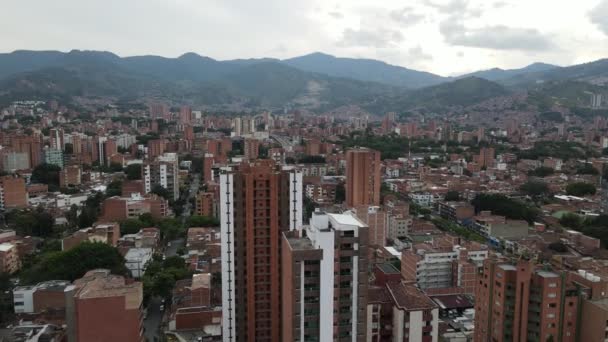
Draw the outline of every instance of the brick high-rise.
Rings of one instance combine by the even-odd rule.
[[[366,148],[350,149],[346,153],[346,203],[348,207],[354,207],[362,205],[373,205],[378,206],[380,203],[380,190],[381,184],[380,169],[381,165],[380,152]]]
[[[476,286],[475,301],[475,341],[524,341],[528,340],[539,341],[577,341],[581,332],[581,306],[588,296],[592,295],[592,283],[575,273],[564,271],[551,271],[540,268],[525,260],[521,260],[515,264],[493,258],[484,262],[483,272],[479,274]]]
[[[282,323],[280,289],[281,249],[281,232],[300,229],[302,224],[302,174],[292,169],[281,169],[270,160],[262,160],[251,163],[243,163],[223,172],[220,176],[220,201],[223,322],[223,341],[281,341],[281,327]]]
[[[28,194],[26,190],[25,180],[23,178],[9,175],[0,177],[0,209],[8,209],[23,208],[28,206]]]

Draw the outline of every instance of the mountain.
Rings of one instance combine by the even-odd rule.
[[[356,79],[356,80],[376,82],[395,86],[411,88],[420,88],[445,82],[449,79],[427,72],[422,72],[388,64],[380,61],[368,59],[339,58],[329,55],[320,53],[314,53],[309,55],[283,60],[282,62],[287,65],[297,68],[301,70],[325,74],[330,76]]]
[[[206,106],[233,106],[230,108],[281,108],[292,105],[317,110],[358,102],[362,97],[393,92],[393,87],[375,83],[333,77],[299,70],[273,60],[245,60],[222,62],[193,54],[187,54],[175,59],[152,56],[122,58],[106,52],[91,52],[73,51],[59,56],[40,69],[13,74],[0,81],[0,99],[3,103],[26,98],[88,100],[125,101],[130,100],[147,101],[152,99],[166,101],[170,103]],[[31,70],[31,66],[23,66],[22,70]]]
[[[458,77],[459,78],[476,77],[481,78],[492,81],[498,81],[513,77],[519,75],[530,73],[547,71],[555,69],[560,67],[554,65],[542,63],[534,63],[523,68],[517,69],[508,69],[506,70],[498,68],[494,68],[486,70],[479,71],[471,73]]]
[[[594,83],[605,83],[608,78],[608,59],[602,59],[596,61],[572,66],[556,68],[552,69],[521,74],[502,80],[501,83],[510,86],[528,86],[550,81],[580,81]]]

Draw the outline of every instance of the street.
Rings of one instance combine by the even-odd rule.
[[[144,324],[145,331],[144,335],[147,341],[152,342],[159,340],[159,332],[162,322],[163,312],[160,312],[161,298],[151,298],[147,308],[148,312]],[[190,202],[191,198],[195,197],[198,192],[200,184],[200,174],[194,174],[192,182],[189,189],[188,199],[186,202],[182,215],[182,225],[186,227],[186,221],[188,217],[192,215],[193,208]],[[170,241],[166,247],[164,255],[167,257],[171,257],[177,255],[178,250],[185,245],[185,238],[180,238]]]
[[[161,298],[151,298],[147,308],[148,312],[146,319],[144,321],[144,327],[145,331],[144,335],[147,341],[152,342],[158,340],[159,336],[159,329],[161,324],[162,314],[160,311]]]

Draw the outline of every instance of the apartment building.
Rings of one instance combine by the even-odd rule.
[[[179,168],[178,157],[176,153],[166,153],[159,156],[153,162],[145,162],[142,167],[142,179],[144,182],[145,192],[146,194],[151,192],[155,186],[161,186],[166,189],[174,200],[179,198]]]

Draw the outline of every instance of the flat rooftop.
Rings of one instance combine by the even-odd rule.
[[[389,293],[398,307],[403,310],[408,311],[416,311],[427,310],[437,308],[437,304],[432,300],[419,289],[412,285],[407,285],[401,282],[399,283],[388,283],[387,286]]]
[[[327,214],[329,217],[330,221],[334,221],[335,223],[339,225],[343,225],[361,227],[367,227],[367,225],[354,216],[347,214]],[[340,228],[338,227],[333,227],[336,228]]]

